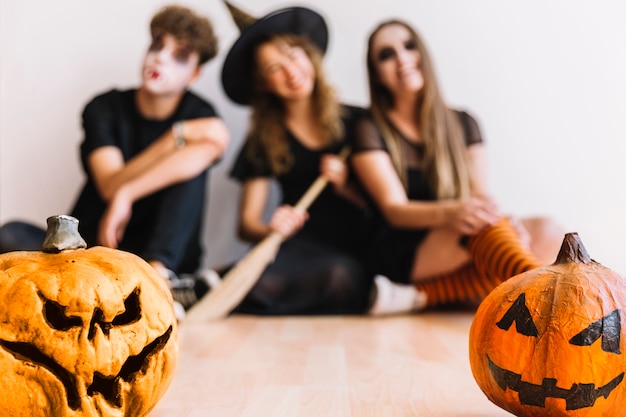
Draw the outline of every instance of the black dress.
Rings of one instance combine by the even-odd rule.
[[[371,282],[371,277],[364,266],[362,257],[364,238],[367,231],[368,213],[335,194],[331,187],[326,187],[309,208],[309,220],[297,234],[283,243],[275,260],[267,269],[236,311],[255,314],[341,314],[362,313],[366,308]],[[319,150],[311,150],[302,145],[290,131],[285,136],[293,159],[292,168],[286,173],[275,177],[282,195],[281,204],[295,205],[299,199],[320,174],[319,169],[321,155],[328,153],[338,154],[345,144],[351,142],[348,138]],[[252,161],[248,156],[248,141],[243,145],[230,175],[241,182],[254,178],[273,178],[264,153],[259,160]],[[352,123],[364,113],[362,109],[345,106],[346,114],[343,118],[346,133],[352,131]]]
[[[409,283],[416,249],[427,235],[430,229],[402,229],[394,228],[385,221],[381,213],[375,209],[373,218],[371,241],[368,247],[368,256],[374,272],[386,276],[395,282]],[[437,198],[429,183],[423,168],[424,150],[424,145],[411,142],[396,129],[395,133],[401,138],[401,150],[407,172],[407,195],[409,200],[424,201],[432,201]],[[353,153],[380,150],[388,152],[380,131],[373,120],[367,116],[355,123],[353,147]],[[459,118],[466,145],[467,146],[483,142],[479,127],[475,119],[466,112],[462,111],[454,111]]]

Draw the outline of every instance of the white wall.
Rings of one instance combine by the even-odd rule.
[[[346,102],[365,105],[367,101],[364,61],[365,39],[377,22],[390,17],[402,17],[417,26],[431,50],[445,96],[452,105],[469,109],[479,120],[490,151],[491,188],[505,210],[516,215],[546,214],[555,217],[570,231],[578,231],[594,259],[625,275],[626,194],[620,186],[626,176],[626,80],[625,26],[626,4],[620,1],[546,0],[507,1],[503,0],[365,0],[355,1],[318,0],[306,3],[326,15],[332,36],[325,66]],[[81,139],[80,110],[92,95],[113,87],[125,88],[137,85],[141,59],[148,40],[148,22],[153,13],[168,1],[158,0],[20,0],[0,0],[0,223],[17,217],[44,225],[47,216],[69,210],[83,179],[76,150]],[[228,101],[219,86],[219,72],[226,51],[238,33],[221,0],[189,0],[182,3],[212,17],[222,47],[219,56],[208,64],[195,89],[214,103],[232,131],[234,141],[222,164],[213,171],[206,233],[210,251],[206,264],[228,263],[244,249],[233,237],[238,186],[226,176],[246,127],[247,110]],[[295,3],[276,0],[232,0],[255,16]]]

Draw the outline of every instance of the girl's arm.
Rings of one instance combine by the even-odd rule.
[[[266,237],[274,231],[280,233],[285,239],[291,236],[302,228],[308,217],[307,213],[296,210],[291,206],[285,205],[279,207],[273,214],[268,224],[263,221],[266,206],[268,202],[271,182],[269,178],[262,178],[254,178],[244,181],[242,191],[239,212],[239,218],[238,235],[243,240],[255,243]]]
[[[263,222],[263,218],[270,190],[270,179],[265,177],[249,179],[244,181],[242,186],[239,209],[238,234],[239,238],[245,241],[252,242],[258,242],[271,233],[271,229]]]
[[[408,199],[406,192],[394,168],[388,153],[381,150],[371,150],[357,153],[353,155],[352,162],[355,172],[389,224],[397,228],[409,229],[450,227],[464,234],[474,234],[483,227],[497,220],[496,209],[491,203],[480,198],[472,198],[464,200],[417,201]]]
[[[487,159],[486,147],[482,143],[478,143],[468,146],[468,159],[470,171],[472,178],[472,191],[473,195],[481,196],[487,198],[489,197],[488,184]]]

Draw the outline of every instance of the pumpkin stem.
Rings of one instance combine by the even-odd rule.
[[[56,215],[47,218],[47,232],[43,244],[43,252],[52,253],[57,253],[64,250],[83,249],[87,247],[86,243],[80,235],[78,231],[78,219],[67,215]]]
[[[580,238],[577,233],[567,233],[564,238],[562,245],[556,259],[555,264],[570,263],[588,263],[593,261],[589,255]]]

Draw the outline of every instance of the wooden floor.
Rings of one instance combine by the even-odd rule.
[[[204,323],[188,322],[180,325],[180,357],[174,380],[166,394],[152,412],[149,417],[371,417],[437,416],[490,417],[511,415],[489,402],[474,381],[469,367],[467,345],[472,313],[446,312],[376,319],[367,317],[290,317],[264,318],[245,316],[232,316],[224,320]]]

